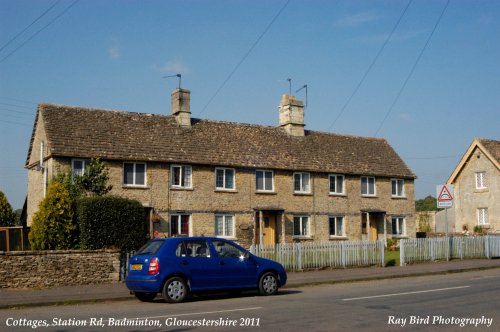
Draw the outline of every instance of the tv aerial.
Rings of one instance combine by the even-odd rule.
[[[181,89],[181,76],[183,75],[179,74],[177,74],[173,75],[163,76],[163,78],[167,78],[178,77],[179,81],[178,79],[178,88]]]

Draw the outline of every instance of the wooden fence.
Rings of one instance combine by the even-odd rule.
[[[403,239],[400,242],[400,262],[401,266],[409,263],[425,261],[443,260],[473,258],[485,258],[500,257],[500,236],[494,235],[486,236],[454,237]]]
[[[357,266],[384,265],[384,242],[381,240],[377,241],[351,241],[298,243],[280,244],[268,246],[262,245],[251,245],[250,252],[261,257],[271,259],[280,263],[284,266],[287,271],[297,271],[311,269],[343,267]]]

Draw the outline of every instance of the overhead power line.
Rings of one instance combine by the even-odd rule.
[[[410,0],[406,6],[401,13],[398,19],[390,33],[376,55],[368,68],[357,85],[352,93],[346,102],[341,109],[340,113],[337,116],[332,123],[328,128],[327,131],[331,130],[335,124],[342,115],[351,101],[358,91],[375,64],[396,30],[409,7],[414,0]]]
[[[0,60],[0,63],[2,63],[21,48],[29,42],[40,33],[52,24],[58,19],[71,9],[79,0],[74,0],[71,4],[64,9],[61,13],[56,16],[50,21],[48,23],[38,30],[16,48],[5,56]]]
[[[244,55],[241,59],[235,66],[215,92],[203,108],[199,114],[200,115],[203,113],[230,79],[250,54],[260,41],[268,31],[274,23],[289,4],[290,0],[287,0],[286,2],[280,9],[256,40]]]
[[[389,108],[374,135],[377,136],[385,122],[388,117],[392,111],[399,99],[406,86],[414,72],[419,62],[436,30],[441,21],[450,2],[450,0],[448,0],[445,5],[432,30],[418,56],[411,69],[399,91],[390,107]]]
[[[39,16],[26,27],[12,38],[0,48],[0,52],[4,49],[9,45],[21,35],[32,26],[39,20],[44,16],[57,5],[60,1],[61,0],[58,0],[55,2],[46,10]]]

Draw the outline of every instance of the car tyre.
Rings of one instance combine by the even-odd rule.
[[[186,297],[188,292],[188,288],[186,283],[184,279],[179,277],[172,277],[166,281],[163,287],[162,294],[165,301],[169,303],[175,303],[182,302]]]
[[[277,294],[279,286],[279,284],[278,279],[276,274],[272,272],[266,272],[260,277],[259,282],[259,293],[264,296],[273,295]]]
[[[148,292],[134,292],[134,294],[136,297],[138,299],[143,302],[149,302],[153,301],[157,294],[156,293]]]

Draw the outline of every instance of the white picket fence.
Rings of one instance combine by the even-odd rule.
[[[252,245],[250,251],[254,254],[261,257],[271,259],[280,263],[284,266],[287,271],[297,271],[309,269],[344,267],[357,266],[384,265],[384,242],[380,240],[378,241],[350,241],[328,242],[294,243],[270,245]]]
[[[471,258],[485,258],[500,257],[500,236],[494,235],[486,236],[449,237],[431,238],[405,239],[400,240],[400,265],[403,266],[409,263],[426,261],[443,260]]]

